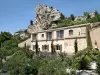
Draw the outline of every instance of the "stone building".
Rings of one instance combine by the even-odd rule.
[[[40,31],[31,33],[31,50],[35,51],[35,49],[36,39],[38,42],[38,47],[39,45],[38,49],[43,52],[51,52],[51,44],[53,40],[53,42],[54,48],[56,52],[62,52],[70,54],[73,54],[75,52],[74,45],[76,39],[77,39],[78,49],[79,50],[81,50],[87,47],[87,40],[86,36],[87,36],[86,32],[86,28],[87,24],[81,24],[83,25],[78,25],[66,27],[51,29]]]
[[[22,48],[26,45],[26,46],[30,47],[29,49],[33,51],[35,51],[35,48],[36,40],[38,41],[38,45],[39,45],[38,49],[43,52],[51,52],[51,43],[53,43],[55,51],[58,52],[62,52],[66,53],[71,54],[75,53],[75,49],[74,48],[75,44],[74,44],[76,39],[77,41],[78,51],[79,51],[87,47],[87,29],[90,30],[86,27],[89,25],[90,27],[94,27],[95,25],[93,22],[92,26],[90,23],[86,24],[75,25],[73,26],[57,28],[57,20],[58,22],[60,18],[61,20],[62,14],[63,13],[59,13],[61,12],[55,8],[49,6],[43,5],[45,4],[41,4],[36,7],[36,17],[34,25],[32,20],[30,21],[30,25],[28,27],[27,32],[31,34],[31,38],[29,38],[26,40],[18,44],[18,46]],[[100,48],[100,42],[99,38],[100,38],[99,34],[100,30],[100,26],[98,29],[98,26],[96,30],[92,28],[90,31],[91,38],[93,47],[95,48],[94,45],[95,42],[96,46]],[[86,17],[82,16],[78,17],[77,16],[75,20],[86,20]],[[91,15],[93,15],[92,13]]]

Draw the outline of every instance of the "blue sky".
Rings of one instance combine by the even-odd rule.
[[[35,7],[39,4],[45,4],[49,6],[53,6],[54,7],[64,14],[66,16],[68,16],[73,13],[76,16],[80,15],[79,16],[83,14],[83,12],[88,11],[86,12],[91,12],[95,10],[98,10],[100,13],[100,0],[0,0],[0,31],[7,31],[13,33],[21,29],[26,29],[28,26],[31,19],[34,20],[35,20],[35,16],[36,12],[35,11]]]

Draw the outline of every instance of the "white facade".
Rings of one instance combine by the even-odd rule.
[[[58,28],[52,29],[41,31],[35,32],[31,34],[31,41],[32,39],[31,44],[31,50],[35,51],[33,50],[35,50],[35,46],[36,40],[37,39],[39,47],[40,52],[41,51],[44,51],[51,52],[51,43],[53,39],[53,44],[56,51],[59,52],[64,52],[70,54],[74,53],[75,52],[74,47],[75,40],[77,39],[78,47],[78,51],[83,49],[87,47],[86,31],[86,25],[84,24],[82,25],[78,25],[67,27]]]

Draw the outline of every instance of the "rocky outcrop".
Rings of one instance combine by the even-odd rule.
[[[90,18],[94,18],[96,15],[97,11],[96,11],[89,13],[90,17]]]
[[[40,26],[41,25],[32,24],[34,25],[29,25],[27,30],[29,34],[30,33],[35,32],[43,30]]]
[[[41,4],[37,6],[36,9],[36,17],[35,24],[31,25],[28,27],[28,32],[34,31],[32,32],[39,30],[44,30],[55,27],[57,26],[55,22],[59,20],[61,17],[61,13],[55,8],[47,6],[43,4]],[[31,23],[32,24],[32,20]]]
[[[27,29],[24,29],[20,30],[14,33],[14,36],[18,36],[22,39],[26,39],[26,38],[30,37],[30,35],[27,31]]]
[[[87,19],[87,17],[83,16],[76,16],[74,21],[83,21]]]

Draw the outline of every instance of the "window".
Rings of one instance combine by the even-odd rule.
[[[52,40],[52,32],[47,32],[47,40]]]
[[[37,34],[33,34],[32,37],[32,41],[35,41],[37,38]]]
[[[56,50],[60,50],[60,45],[56,45]]]
[[[33,46],[33,50],[35,50],[36,46],[34,44]]]
[[[44,34],[42,34],[42,37],[44,37]]]
[[[73,30],[69,30],[69,36],[73,35]]]
[[[42,50],[49,50],[49,45],[42,45]]]
[[[62,50],[62,45],[57,44],[57,45],[54,46],[55,50]]]
[[[57,32],[57,37],[58,39],[62,39],[64,35],[64,31],[62,30],[58,31]]]
[[[80,31],[79,34],[80,36]]]

